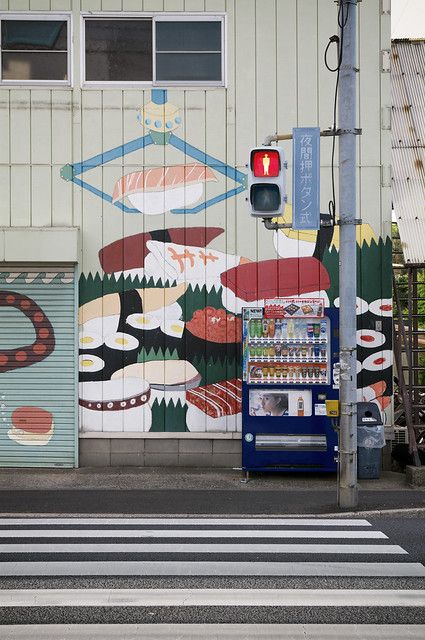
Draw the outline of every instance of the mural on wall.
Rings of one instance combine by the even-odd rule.
[[[11,349],[0,348],[0,375],[36,365],[42,362],[52,354],[56,346],[55,334],[52,324],[45,312],[32,298],[10,289],[0,290],[0,307],[8,309],[15,309],[30,321],[34,338],[31,343]],[[38,406],[19,406],[11,411],[9,419],[6,393],[1,396],[1,411],[2,423],[8,426],[7,435],[12,441],[20,445],[33,446],[46,445],[52,438],[54,431],[53,413]],[[5,278],[5,284],[13,282],[22,274],[10,273]],[[25,283],[32,283],[40,274],[36,273],[26,274]],[[3,337],[8,341],[10,332],[9,328],[4,330]],[[45,279],[51,281],[50,275],[45,274]],[[8,384],[3,384],[2,389],[9,388]],[[16,319],[11,321],[16,323]]]
[[[279,258],[255,261],[246,256],[220,251],[208,246],[226,230],[220,227],[196,226],[194,217],[191,226],[169,227],[119,238],[99,249],[99,264],[104,274],[82,273],[80,280],[80,429],[92,431],[241,431],[241,374],[240,351],[242,307],[262,305],[266,297],[323,297],[327,305],[338,306],[338,262],[339,228],[324,227],[318,232],[300,232],[284,229],[270,234],[270,253],[275,249]],[[246,175],[176,136],[174,132],[181,124],[179,109],[167,102],[167,91],[153,90],[151,102],[142,110],[139,120],[147,132],[144,136],[80,163],[63,167],[60,175],[128,214],[154,216],[170,212],[185,216],[198,213],[243,191],[246,187]],[[384,275],[391,259],[391,241],[377,238],[368,223],[357,228],[358,258],[358,398],[374,401],[384,410],[390,402],[392,389],[391,314],[391,283]],[[193,163],[143,169],[129,173],[114,182],[109,194],[81,178],[89,170],[153,144],[170,145],[193,159]],[[235,187],[204,201],[205,183],[218,181],[217,173],[234,181]],[[286,205],[283,221],[291,221],[291,206]]]
[[[55,347],[55,339],[53,327],[46,315],[36,302],[30,298],[15,291],[4,290],[0,292],[0,307],[16,308],[26,316],[32,324],[35,334],[35,339],[31,344],[12,349],[4,349],[0,350],[0,373],[16,369],[30,366],[47,358],[53,351]]]

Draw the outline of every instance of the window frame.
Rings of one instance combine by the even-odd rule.
[[[81,87],[86,88],[125,88],[176,87],[225,88],[227,84],[227,50],[226,46],[227,40],[227,17],[225,13],[218,12],[121,12],[86,12],[81,14],[81,44],[80,53]],[[152,80],[142,81],[87,81],[85,65],[86,47],[86,39],[85,22],[90,19],[95,20],[126,20],[131,19],[150,19],[152,26]],[[190,22],[188,21],[221,22],[221,79],[217,81],[160,81],[156,79],[156,31],[155,26],[156,22]]]
[[[8,88],[21,86],[32,87],[73,87],[73,66],[72,62],[73,56],[72,46],[73,42],[72,17],[72,12],[53,12],[49,13],[32,11],[18,12],[0,12],[0,87],[8,87]],[[67,57],[67,80],[34,80],[12,79],[4,80],[2,76],[2,56],[3,52],[1,38],[1,24],[3,20],[30,21],[63,21],[67,23],[67,47],[66,51]]]

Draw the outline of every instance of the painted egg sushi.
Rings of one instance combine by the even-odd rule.
[[[188,207],[198,201],[202,196],[205,181],[218,181],[212,170],[205,165],[197,163],[164,167],[155,167],[132,173],[126,175],[116,182],[112,197],[112,203],[127,198],[135,209],[147,215],[154,215],[163,213],[175,208]]]

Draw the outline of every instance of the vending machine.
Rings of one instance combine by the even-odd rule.
[[[278,298],[266,301],[263,308],[244,308],[242,312],[243,324],[242,447],[242,466],[245,471],[335,471],[337,467],[337,450],[338,441],[335,417],[338,411],[339,366],[338,319],[338,309],[324,308],[324,299],[316,298],[291,299]]]

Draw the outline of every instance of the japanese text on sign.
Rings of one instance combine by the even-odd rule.
[[[295,230],[320,229],[320,128],[293,128],[293,202],[292,225]]]

